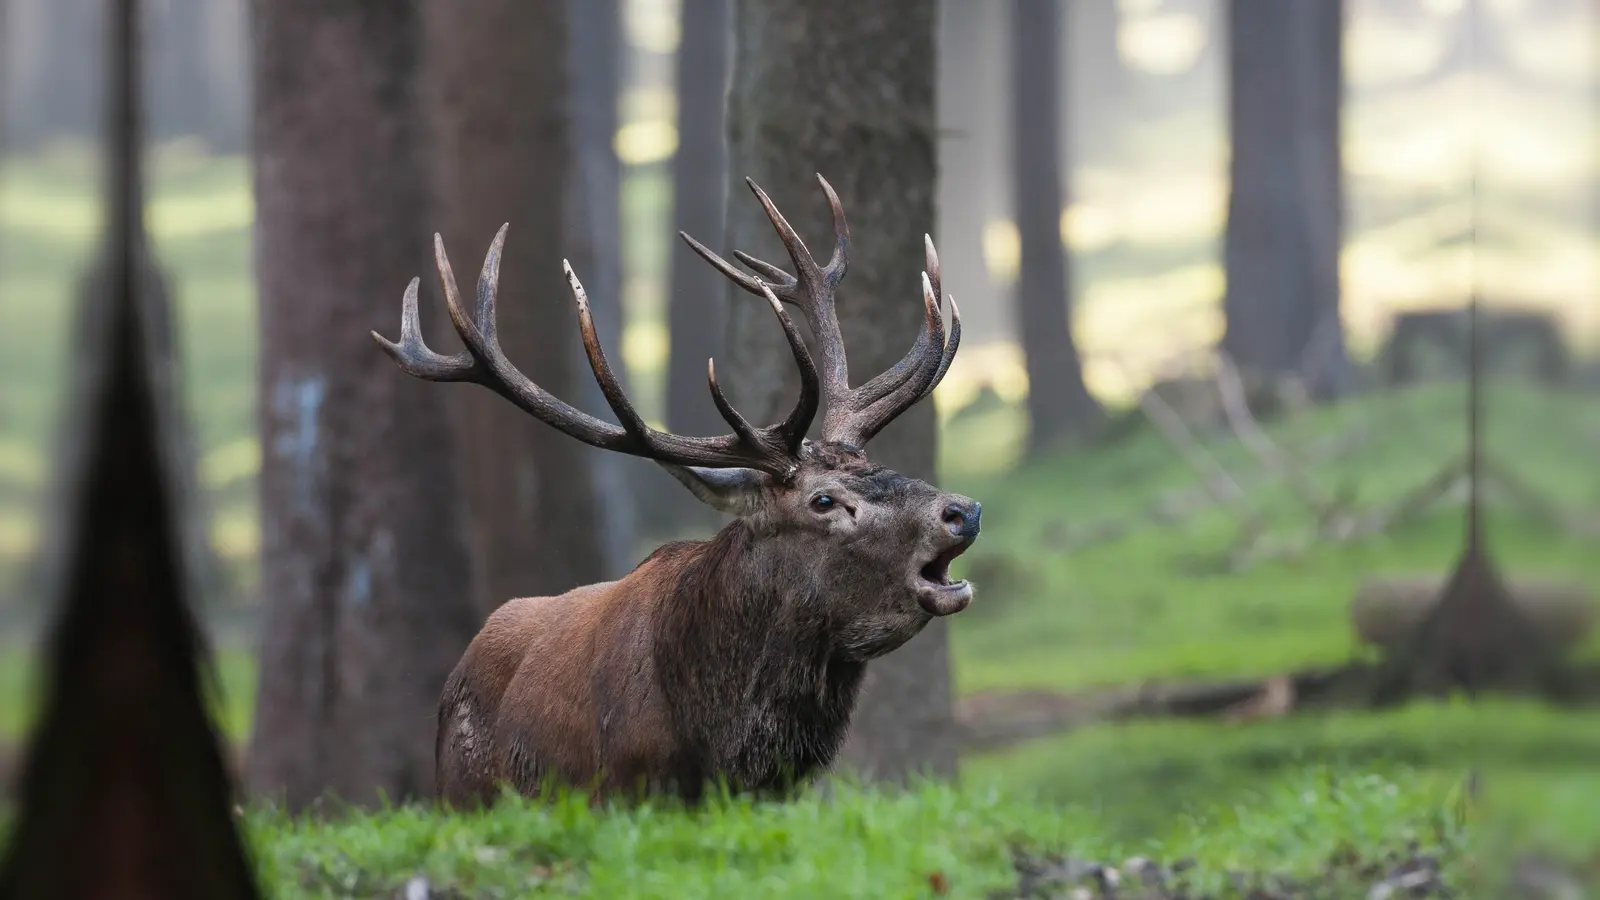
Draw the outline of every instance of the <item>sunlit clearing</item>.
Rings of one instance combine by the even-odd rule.
[[[1404,25],[1378,18],[1355,16],[1346,25],[1344,56],[1344,76],[1347,85],[1356,90],[1369,86],[1378,87],[1389,83],[1421,77],[1436,67],[1445,50],[1450,37],[1435,25],[1418,26]]]
[[[1092,252],[1109,246],[1122,236],[1113,212],[1103,207],[1080,203],[1069,206],[1062,211],[1059,226],[1062,243],[1079,252]]]
[[[623,331],[621,353],[625,364],[632,375],[659,374],[664,370],[668,358],[670,341],[668,329],[664,324],[655,321],[631,322]]]
[[[983,254],[986,268],[993,282],[1000,287],[1008,287],[1016,281],[1020,263],[1020,235],[1015,223],[1009,219],[993,219],[985,224],[982,241]]]
[[[1528,0],[1488,0],[1486,5],[1489,12],[1495,16],[1513,17],[1522,15],[1528,6]]]
[[[981,389],[988,386],[1006,403],[1020,403],[1027,395],[1028,383],[1024,361],[1019,345],[1011,341],[995,341],[969,347],[964,344],[947,374],[934,393],[934,403],[942,421],[974,400]]]
[[[674,53],[678,48],[681,34],[680,19],[680,3],[676,0],[626,0],[623,11],[625,32],[629,43],[638,50],[664,55]]]
[[[1118,29],[1118,54],[1133,67],[1158,75],[1171,75],[1186,71],[1194,65],[1205,45],[1206,29],[1199,17],[1186,13],[1167,13],[1142,16],[1125,20]]]
[[[658,162],[668,159],[676,152],[678,141],[677,127],[673,122],[664,120],[633,121],[618,129],[615,139],[615,150],[620,161],[627,165],[640,165]]]

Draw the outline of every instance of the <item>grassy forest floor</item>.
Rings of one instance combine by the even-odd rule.
[[[1117,862],[1138,854],[1166,863],[1192,857],[1205,880],[1232,868],[1314,870],[1353,847],[1367,860],[1416,842],[1445,853],[1458,876],[1481,841],[1540,842],[1579,857],[1600,849],[1600,716],[1504,700],[1419,704],[1386,713],[1305,714],[1235,725],[1206,720],[1102,722],[965,757],[960,785],[928,785],[902,798],[843,789],[778,807],[726,802],[696,816],[664,808],[600,815],[578,803],[514,804],[489,816],[443,818],[407,808],[313,824],[254,809],[247,817],[263,870],[284,896],[390,896],[413,873],[468,896],[521,896],[537,888],[581,888],[598,897],[769,896],[780,885],[809,897],[973,896],[1018,882],[1012,847]],[[1068,693],[1161,680],[1265,676],[1365,655],[1349,625],[1349,602],[1362,580],[1377,574],[1444,573],[1460,545],[1461,504],[1449,501],[1366,540],[1312,542],[1305,552],[1230,569],[1245,513],[1216,504],[1164,526],[1148,510],[1195,491],[1200,479],[1156,433],[1143,427],[1108,449],[1061,453],[1013,468],[1020,419],[1015,408],[995,403],[946,418],[943,484],[982,499],[989,515],[983,539],[957,568],[978,583],[978,599],[951,629],[962,710],[1023,690]],[[175,161],[160,170],[151,222],[178,289],[189,400],[199,419],[203,482],[214,511],[213,543],[246,586],[255,551],[254,306],[249,278],[249,187],[238,162]],[[39,526],[32,512],[44,486],[73,270],[95,229],[80,172],[38,167],[6,172],[0,194],[0,583],[14,588]],[[1425,481],[1464,446],[1463,402],[1458,388],[1435,386],[1362,399],[1272,425],[1271,436],[1291,454],[1344,452],[1307,470],[1320,490],[1343,493],[1351,510],[1380,510]],[[1538,494],[1566,511],[1600,510],[1600,401],[1497,384],[1489,399],[1488,448]],[[1566,575],[1600,591],[1600,560],[1587,540],[1498,502],[1490,515],[1493,544],[1513,574]],[[1266,474],[1240,441],[1226,433],[1205,438],[1209,452],[1247,487],[1245,505],[1277,542],[1311,535],[1312,517],[1284,483],[1250,486]],[[255,669],[247,643],[222,642],[217,712],[224,729],[235,741],[248,732]],[[0,757],[28,720],[29,649],[25,638],[0,636]],[[631,185],[628,214],[655,223],[663,198],[659,180]],[[1459,833],[1459,783],[1470,765],[1482,771],[1484,792]],[[1110,522],[1135,522],[1124,537],[1089,540]]]

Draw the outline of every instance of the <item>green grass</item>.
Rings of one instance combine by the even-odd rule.
[[[547,893],[609,898],[788,897],[849,898],[934,897],[933,884],[943,881],[952,897],[979,897],[1016,884],[1010,861],[1013,846],[1116,863],[1135,855],[1171,862],[1190,857],[1201,865],[1196,884],[1219,888],[1224,870],[1266,868],[1310,874],[1342,847],[1398,848],[1408,835],[1453,855],[1471,847],[1454,828],[1438,791],[1406,781],[1312,764],[1284,780],[1239,797],[1237,803],[1211,816],[1172,815],[1159,838],[1131,839],[1116,836],[1103,811],[1081,803],[1060,804],[1029,798],[975,778],[962,787],[927,782],[900,796],[839,783],[828,797],[815,790],[790,803],[762,803],[724,798],[695,813],[667,806],[597,812],[573,795],[544,802],[510,798],[490,814],[439,816],[411,807],[351,815],[316,824],[259,811],[247,816],[265,880],[280,897],[391,896],[407,878],[421,873],[435,885],[476,897],[520,897]]]
[[[1024,686],[1061,688],[1124,683],[1145,678],[1262,674],[1307,664],[1342,661],[1357,651],[1347,609],[1359,582],[1375,573],[1446,573],[1460,549],[1462,513],[1459,504],[1374,539],[1319,547],[1300,559],[1261,563],[1238,574],[1218,570],[1219,560],[1240,532],[1237,514],[1215,509],[1176,529],[1146,529],[1125,539],[1068,551],[1059,536],[1073,528],[1135,514],[1160,497],[1196,484],[1196,477],[1157,436],[1146,432],[1110,449],[1052,458],[1004,476],[948,476],[945,484],[982,500],[986,510],[984,538],[956,566],[974,577],[979,596],[952,631],[962,691]],[[1280,444],[1291,449],[1325,443],[1363,424],[1375,436],[1348,457],[1316,467],[1311,478],[1324,489],[1350,488],[1359,508],[1382,507],[1424,482],[1464,448],[1460,390],[1441,386],[1375,397],[1314,412],[1273,430]],[[1485,446],[1542,495],[1573,511],[1600,507],[1600,469],[1591,464],[1598,443],[1582,433],[1600,421],[1600,400],[1505,385],[1493,390]],[[1491,510],[1490,529],[1495,549],[1512,572],[1570,576],[1600,590],[1600,562],[1584,539],[1559,534],[1507,508]],[[1282,485],[1252,491],[1249,505],[1272,523],[1272,533],[1290,537],[1309,529],[1311,517]],[[1213,442],[1216,458],[1241,476],[1262,471],[1232,437]],[[950,436],[947,454],[963,454],[963,440],[986,441],[987,424],[979,422]]]

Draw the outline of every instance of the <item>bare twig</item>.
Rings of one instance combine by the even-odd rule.
[[[1323,531],[1338,512],[1335,508],[1339,498],[1326,495],[1306,474],[1306,466],[1295,462],[1269,437],[1250,411],[1243,384],[1236,367],[1227,353],[1217,352],[1215,381],[1228,424],[1240,441],[1265,469],[1285,481],[1303,503],[1317,514]]]

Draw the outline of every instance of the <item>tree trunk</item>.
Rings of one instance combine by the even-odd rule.
[[[1287,376],[1303,378],[1313,397],[1326,398],[1344,391],[1350,375],[1339,311],[1343,202],[1340,142],[1342,3],[1331,0],[1231,0],[1228,12],[1231,134],[1230,193],[1224,248],[1227,285],[1224,307],[1227,324],[1221,347],[1252,382],[1264,386]]]
[[[940,9],[938,106],[939,134],[938,234],[943,290],[962,304],[964,341],[975,347],[996,339],[1011,340],[1016,331],[1009,287],[995,283],[984,254],[984,231],[989,222],[1010,216],[1010,169],[1006,103],[999,101],[1008,91],[1007,33],[1008,5],[992,3],[942,3]]]
[[[615,151],[622,58],[621,14],[618,0],[568,0],[570,42],[566,56],[570,88],[565,94],[570,121],[571,175],[566,199],[567,257],[587,288],[598,334],[614,370],[626,386],[628,381],[627,364],[621,353],[625,314],[622,304],[621,165]],[[629,456],[583,450],[597,503],[601,578],[619,577],[635,565],[636,492],[634,482],[658,473],[654,464]],[[564,335],[581,405],[609,416],[606,403],[579,342]]]
[[[430,91],[438,140],[438,186],[447,245],[459,278],[473,278],[499,226],[510,221],[497,304],[500,341],[510,359],[536,383],[556,396],[576,400],[582,395],[572,356],[580,344],[573,297],[560,269],[567,236],[564,203],[569,170],[565,0],[436,0],[424,3],[435,89]],[[511,598],[553,594],[604,578],[597,505],[590,467],[592,451],[483,388],[435,387],[434,392],[450,391],[457,433],[463,436],[460,462],[472,514],[471,542],[483,575],[479,611],[485,614]]]
[[[202,0],[162,0],[148,7],[145,39],[152,49],[147,58],[151,114],[149,137],[157,142],[185,136],[211,137],[213,108],[211,93],[212,78],[205,61],[204,5]]]
[[[57,138],[89,139],[97,132],[97,113],[103,98],[98,86],[100,73],[96,39],[101,27],[97,3],[92,0],[41,0],[32,12],[41,17],[39,28],[43,48],[31,56],[36,66],[28,75],[17,138],[31,143]]]
[[[1028,452],[1035,455],[1064,441],[1091,438],[1103,418],[1103,411],[1087,389],[1071,326],[1071,285],[1060,225],[1065,198],[1058,99],[1060,78],[1059,0],[1014,0],[1012,7],[1012,109],[1014,206],[1022,250],[1016,293],[1017,317],[1029,384],[1027,407],[1029,418]]]
[[[327,790],[351,802],[396,801],[432,794],[434,719],[439,689],[477,626],[452,445],[443,406],[451,389],[405,376],[373,343],[369,331],[398,335],[401,295],[409,278],[433,271],[427,241],[430,212],[418,72],[422,25],[416,3],[387,0],[254,0],[253,12],[255,185],[262,372],[260,382],[262,577],[265,612],[259,697],[247,773],[255,791],[280,795],[290,809],[300,809]],[[469,279],[489,240],[458,248],[458,264]]]
[[[681,18],[681,36],[676,63],[678,148],[673,160],[673,228],[705,242],[719,239],[724,230],[727,171],[725,119],[729,57],[729,0],[683,0]],[[677,241],[669,257],[670,279],[668,306],[670,352],[666,396],[666,419],[669,429],[679,434],[706,435],[722,433],[727,428],[718,416],[708,390],[706,360],[720,355],[726,328],[723,298],[725,278]],[[690,499],[681,486],[663,479],[661,526],[709,525],[721,517]]]
[[[774,261],[786,259],[769,222],[741,179],[749,175],[770,194],[796,228],[825,259],[832,232],[827,207],[813,176],[821,172],[837,190],[849,219],[852,237],[850,270],[838,292],[838,315],[858,384],[897,361],[916,338],[922,314],[918,276],[923,266],[923,235],[933,228],[936,169],[935,119],[936,5],[932,0],[888,0],[871,4],[826,0],[797,5],[737,0],[734,9],[734,59],[728,108],[730,173],[726,244]],[[871,666],[842,761],[864,775],[898,780],[917,770],[948,776],[956,767],[946,622],[936,618],[917,639]],[[771,312],[758,300],[740,292],[729,296],[729,375],[722,382],[745,415],[775,422],[793,403],[799,381]],[[908,475],[931,479],[935,472],[937,433],[932,403],[922,403],[888,426],[869,448],[874,460]]]
[[[1075,123],[1068,133],[1070,140],[1063,143],[1062,165],[1070,167],[1073,160],[1110,157],[1116,151],[1118,132],[1127,117],[1129,101],[1132,93],[1131,73],[1121,58],[1118,44],[1121,16],[1118,3],[1113,0],[1066,0],[1065,32],[1056,42],[1066,55],[1068,75],[1057,108],[1060,121]]]

